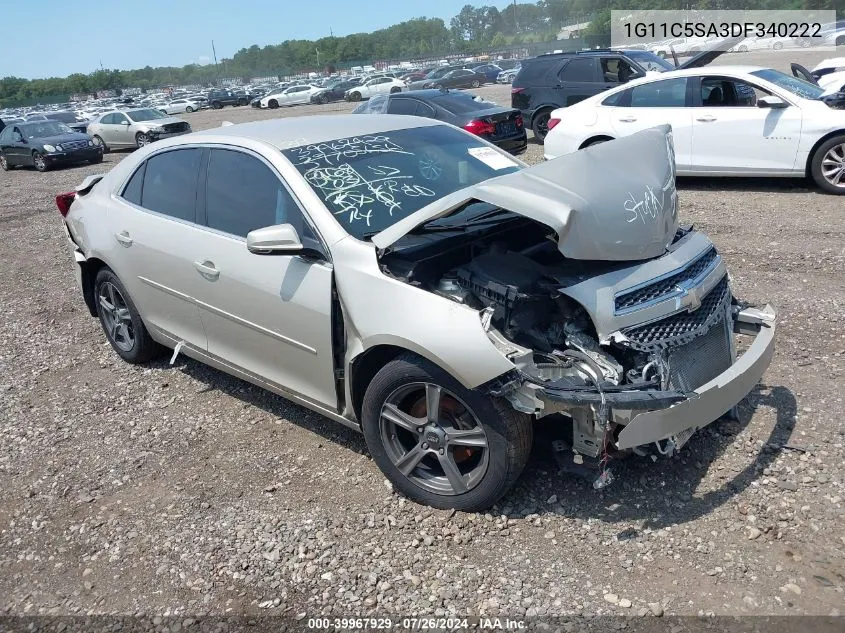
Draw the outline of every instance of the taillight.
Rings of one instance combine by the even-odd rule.
[[[561,120],[556,118],[550,118],[548,122],[548,130],[551,131],[556,125],[560,123]]]
[[[523,127],[524,123],[523,118],[521,115],[517,115],[514,120],[516,127],[520,128]]]
[[[56,205],[62,217],[66,217],[70,209],[72,203],[75,199],[77,195],[75,191],[73,192],[62,193],[56,196]]]
[[[492,122],[480,120],[472,120],[464,126],[464,129],[476,135],[493,134],[495,133],[495,126]]]

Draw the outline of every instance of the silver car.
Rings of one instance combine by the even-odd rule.
[[[263,387],[363,433],[372,456],[396,489],[413,499],[436,507],[481,510],[496,502],[517,480],[531,452],[535,420],[558,426],[563,438],[552,447],[562,463],[576,466],[600,489],[613,479],[608,461],[623,453],[666,455],[679,450],[695,431],[730,411],[758,382],[774,353],[775,311],[745,307],[733,300],[723,259],[705,234],[678,226],[672,141],[667,125],[531,167],[464,130],[421,117],[348,115],[279,119],[222,127],[156,143],[121,161],[109,174],[89,177],[73,192],[57,196],[84,301],[118,355],[130,363],[145,363],[168,348],[173,361],[179,352]],[[738,358],[734,333],[750,336],[750,344]]]
[[[186,121],[165,114],[155,108],[143,108],[141,109],[117,110],[103,114],[89,124],[87,130],[97,144],[103,146],[104,150],[142,147],[154,141],[190,133],[192,128]]]

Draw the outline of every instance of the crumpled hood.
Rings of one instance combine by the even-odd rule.
[[[556,232],[559,252],[570,259],[621,261],[648,259],[662,255],[672,241],[678,226],[674,152],[670,125],[662,125],[619,139],[601,144],[513,173],[493,178],[444,197],[412,214],[374,236],[371,241],[380,249],[386,248],[421,224],[448,215],[472,200],[482,201],[543,223]]]

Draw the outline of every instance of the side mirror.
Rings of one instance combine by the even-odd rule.
[[[774,96],[768,96],[757,99],[757,106],[760,108],[782,109],[788,107],[788,103],[778,97]]]
[[[280,224],[250,231],[247,235],[247,248],[251,253],[264,255],[277,254],[297,254],[303,251],[303,246],[294,227],[289,224]]]
[[[125,120],[124,120],[120,123],[123,125],[128,126],[130,125],[129,121]]]

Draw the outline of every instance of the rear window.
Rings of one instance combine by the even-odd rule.
[[[556,65],[558,62],[547,60],[525,60],[517,76],[516,82],[524,83],[537,81],[545,77],[552,67]]]
[[[497,104],[493,103],[482,98],[465,92],[451,92],[445,95],[432,97],[432,102],[454,114],[465,114],[497,107]]]

